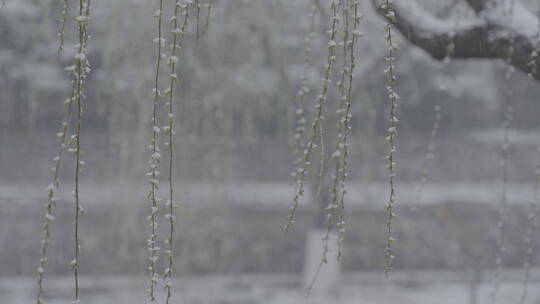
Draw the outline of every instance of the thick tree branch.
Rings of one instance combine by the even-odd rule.
[[[467,4],[477,13],[478,13],[487,8],[488,8],[488,5],[492,3],[492,0],[466,0]]]
[[[461,20],[444,20],[436,18],[420,6],[413,0],[394,0],[393,8],[396,14],[395,27],[408,40],[413,44],[423,49],[435,59],[442,60],[448,55],[455,58],[482,58],[501,59],[506,60],[511,55],[511,64],[518,69],[526,73],[530,73],[530,56],[537,44],[538,19],[517,1],[513,10],[513,15],[506,15],[502,8],[490,5],[491,0],[467,0],[467,2],[477,14],[474,18]],[[387,13],[382,9],[377,0],[373,0],[379,13],[384,17]],[[453,43],[454,48],[452,53],[448,53],[448,48]],[[535,58],[536,64],[540,67],[540,58]],[[536,73],[535,78],[540,81],[540,75]]]

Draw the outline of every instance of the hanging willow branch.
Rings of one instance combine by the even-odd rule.
[[[341,260],[342,250],[342,234],[344,234],[345,228],[344,214],[345,206],[341,202],[344,168],[344,161],[347,162],[345,157],[346,147],[345,134],[348,133],[348,124],[347,109],[350,102],[347,97],[348,90],[346,86],[346,79],[348,77],[350,66],[350,59],[349,55],[350,47],[349,42],[353,42],[349,38],[351,30],[350,14],[351,4],[349,0],[342,3],[343,17],[344,22],[343,29],[343,39],[340,44],[343,48],[342,52],[343,66],[340,72],[341,77],[337,84],[340,94],[340,101],[337,120],[337,137],[335,149],[332,154],[332,158],[335,162],[335,169],[332,178],[332,187],[330,191],[331,198],[331,202],[327,207],[328,212],[327,217],[327,234],[324,240],[324,252],[328,252],[328,241],[335,221],[339,235],[337,240],[338,246],[338,253],[337,260]],[[326,261],[326,256],[323,256],[323,261]]]
[[[386,258],[385,275],[387,276],[392,267],[393,261],[395,257],[393,253],[392,245],[395,240],[393,236],[393,225],[395,214],[393,210],[396,202],[395,179],[396,175],[395,170],[395,139],[397,135],[397,126],[398,120],[396,116],[398,96],[395,89],[396,84],[395,55],[398,50],[397,46],[394,41],[393,34],[393,25],[395,21],[395,13],[392,4],[392,0],[386,0],[381,6],[381,10],[386,11],[385,35],[385,39],[387,43],[388,51],[386,59],[387,65],[385,72],[388,76],[387,90],[390,103],[389,115],[390,123],[390,127],[388,128],[386,140],[389,146],[389,151],[387,157],[388,164],[390,192],[388,204],[386,208],[387,217],[386,222],[386,239],[385,252]]]
[[[168,125],[163,128],[168,137],[169,166],[168,170],[169,198],[167,202],[168,212],[165,217],[169,222],[169,235],[164,244],[169,248],[165,251],[168,262],[168,266],[165,270],[163,275],[165,279],[166,299],[166,303],[169,304],[172,297],[172,282],[173,260],[173,244],[175,225],[174,209],[176,206],[174,199],[174,188],[173,175],[174,169],[173,164],[174,150],[173,152],[174,145],[173,138],[175,134],[174,128],[175,118],[173,103],[173,99],[175,85],[179,80],[176,70],[176,64],[179,60],[177,56],[180,51],[189,16],[189,10],[187,4],[179,2],[181,0],[176,0],[173,19],[171,18],[173,39],[171,46],[172,51],[168,61],[170,68],[170,82],[169,87],[165,93],[168,94],[169,99],[166,105],[168,112]],[[180,15],[185,16],[180,27],[179,19]]]
[[[50,227],[55,218],[53,214],[56,206],[57,199],[57,195],[60,185],[59,171],[61,166],[63,155],[67,148],[69,136],[69,121],[71,120],[72,112],[72,106],[74,99],[72,95],[70,98],[66,99],[64,103],[65,111],[65,117],[57,136],[60,142],[60,146],[56,155],[53,159],[54,164],[52,168],[52,182],[47,188],[47,202],[45,206],[46,211],[44,216],[43,233],[43,237],[41,241],[41,247],[37,282],[38,288],[36,300],[36,304],[44,304],[42,297],[44,293],[44,275],[45,269],[48,264],[48,252],[49,244],[52,238]]]
[[[332,154],[332,158],[335,162],[335,170],[332,178],[333,182],[330,191],[331,201],[325,209],[327,212],[325,220],[326,228],[326,233],[323,239],[323,248],[322,257],[317,269],[308,289],[310,291],[313,287],[323,265],[328,262],[329,244],[330,238],[335,225],[338,233],[337,238],[338,251],[337,256],[337,262],[341,261],[343,246],[343,242],[346,229],[345,224],[345,199],[346,191],[345,184],[347,177],[349,151],[348,136],[351,130],[350,124],[351,114],[351,101],[354,70],[356,65],[355,48],[357,40],[361,35],[359,29],[359,23],[362,17],[358,10],[359,6],[359,1],[355,0],[345,0],[341,5],[344,23],[343,28],[343,40],[340,44],[343,48],[343,66],[340,79],[337,84],[340,94],[340,99],[339,109],[337,110],[338,118],[337,128],[338,132],[335,150]]]
[[[75,90],[74,99],[76,103],[76,127],[74,139],[75,146],[74,151],[76,161],[75,170],[75,187],[74,191],[75,201],[74,253],[74,259],[69,263],[73,270],[75,288],[74,303],[79,304],[79,258],[81,251],[79,236],[79,219],[84,211],[81,205],[79,196],[80,182],[80,176],[84,163],[81,159],[81,140],[82,106],[82,101],[85,96],[85,85],[88,73],[90,72],[90,65],[87,56],[87,49],[89,37],[87,32],[90,10],[90,0],[79,0],[79,15],[74,19],[78,26],[78,33],[79,37],[78,50],[75,56]]]
[[[414,212],[423,200],[424,190],[428,181],[430,168],[433,166],[435,144],[436,144],[442,117],[442,109],[440,105],[434,105],[434,118],[429,138],[429,140],[424,157],[422,166],[421,170],[419,187],[416,191],[416,197],[414,201],[413,210]]]
[[[310,23],[310,27],[304,41],[304,65],[302,75],[300,79],[300,87],[297,93],[297,106],[295,112],[295,123],[296,123],[294,136],[295,144],[294,149],[295,159],[294,163],[295,167],[300,165],[302,163],[303,151],[305,148],[305,144],[304,140],[306,128],[306,117],[305,100],[306,94],[308,94],[310,90],[307,77],[311,64],[312,42],[315,35],[314,31],[315,25],[315,18],[318,8],[315,4],[311,6]],[[298,175],[295,169],[291,174],[295,180],[296,183]]]
[[[158,212],[158,204],[160,200],[157,195],[159,184],[159,165],[161,157],[158,144],[159,135],[160,131],[158,117],[158,105],[161,94],[159,87],[159,83],[161,63],[164,56],[162,51],[165,41],[162,34],[163,0],[159,0],[159,7],[155,14],[157,21],[157,32],[158,36],[153,40],[157,45],[157,51],[154,89],[153,90],[154,96],[153,100],[152,123],[152,135],[150,139],[150,143],[149,148],[151,152],[150,167],[148,172],[150,187],[148,195],[151,205],[151,212],[148,218],[151,228],[151,233],[148,239],[148,249],[150,253],[150,263],[149,267],[150,275],[150,285],[148,291],[149,301],[153,304],[156,300],[155,291],[158,281],[158,276],[156,268],[156,263],[158,259],[158,252],[160,249],[158,246],[157,234],[158,224],[157,220]]]
[[[529,227],[525,239],[526,250],[525,257],[523,265],[524,269],[524,275],[522,287],[522,291],[519,304],[525,304],[528,293],[529,281],[530,283],[531,270],[534,259],[535,235],[536,237],[538,226],[537,220],[540,209],[539,211],[540,196],[540,145],[537,149],[537,159],[535,169],[536,180],[535,187],[534,199],[531,203],[531,210],[528,216],[529,223]]]
[[[60,185],[59,172],[64,152],[68,151],[73,152],[76,160],[75,187],[73,192],[75,200],[74,259],[69,263],[73,271],[75,288],[74,303],[79,303],[79,277],[78,279],[80,247],[79,236],[79,218],[83,211],[79,198],[79,179],[84,163],[81,159],[80,139],[82,118],[82,100],[85,95],[85,84],[87,76],[90,71],[90,65],[87,56],[87,48],[89,36],[87,32],[90,10],[90,1],[79,0],[79,14],[74,20],[78,25],[78,36],[77,53],[74,59],[74,65],[67,67],[65,70],[73,74],[73,84],[71,97],[65,100],[64,105],[66,109],[65,117],[57,136],[60,141],[60,147],[57,154],[53,159],[54,160],[52,183],[47,187],[48,197],[46,205],[46,211],[43,228],[43,236],[37,284],[38,288],[36,300],[36,304],[43,304],[44,285],[44,272],[48,262],[47,253],[51,237],[50,226],[54,219],[53,213],[57,199],[56,195]],[[63,51],[64,41],[64,31],[66,23],[66,17],[69,6],[66,0],[61,13],[62,21],[58,35],[60,39],[58,54]],[[69,125],[73,112],[73,104],[75,104],[76,116],[75,134],[69,136]],[[74,144],[74,147],[68,149],[68,144]]]
[[[323,255],[320,264],[327,263],[327,256],[329,249],[329,243],[334,224],[340,229],[344,229],[344,219],[343,214],[345,205],[339,206],[341,190],[340,186],[342,181],[345,144],[345,134],[348,130],[346,113],[348,105],[350,102],[347,98],[348,91],[345,85],[345,80],[347,76],[349,67],[349,54],[350,18],[350,0],[346,0],[342,5],[342,13],[344,22],[343,27],[343,39],[340,44],[343,48],[342,50],[343,66],[340,72],[341,77],[337,84],[340,94],[340,103],[337,112],[338,116],[337,121],[337,137],[335,150],[332,154],[332,158],[335,162],[335,168],[332,177],[332,186],[330,190],[331,201],[325,209],[327,211],[326,218],[327,231],[323,241]],[[338,262],[341,256],[341,246],[342,242],[338,238]]]
[[[335,53],[335,49],[337,45],[336,40],[338,29],[339,18],[338,9],[339,4],[337,0],[332,0],[330,7],[332,14],[332,19],[329,31],[328,53],[325,68],[324,76],[322,80],[322,92],[316,99],[316,115],[313,119],[311,125],[309,139],[303,152],[302,162],[298,167],[296,171],[297,176],[296,181],[296,191],[293,200],[293,205],[290,209],[287,223],[285,227],[286,232],[294,225],[299,201],[304,194],[305,189],[305,177],[311,166],[311,155],[313,151],[318,145],[314,142],[319,136],[320,142],[321,159],[324,159],[324,149],[322,144],[323,132],[322,122],[324,118],[324,105],[328,96],[330,79],[332,68],[336,60]]]
[[[508,178],[508,172],[511,144],[511,130],[513,119],[513,109],[512,104],[513,94],[513,90],[510,86],[507,90],[506,105],[503,124],[504,130],[504,136],[503,143],[501,147],[502,153],[502,172],[501,205],[499,209],[498,216],[499,217],[497,225],[498,231],[497,248],[495,258],[496,268],[494,274],[494,283],[490,298],[491,303],[495,304],[500,287],[503,263],[506,251],[505,246],[505,232],[506,224],[508,220],[507,209],[508,200],[507,196]],[[514,68],[512,65],[512,60],[515,50],[512,38],[506,59],[507,65],[505,76],[508,84],[514,73]],[[514,4],[514,0],[510,0],[509,15],[513,15]]]
[[[416,195],[412,209],[415,212],[423,200],[424,190],[429,178],[429,171],[433,165],[435,144],[436,144],[442,117],[442,108],[439,101],[434,107],[434,118],[425,155],[424,156],[421,172],[419,187],[416,190]],[[446,54],[443,63],[448,66],[455,48],[453,40],[449,43],[446,49]],[[446,79],[445,78],[440,90],[444,92],[447,89]],[[413,228],[416,233],[417,225],[413,221]]]
[[[362,35],[359,29],[359,24],[362,18],[362,16],[359,11],[359,0],[352,0],[352,10],[353,26],[351,39],[346,41],[346,44],[349,48],[349,67],[345,70],[345,74],[348,81],[346,95],[341,98],[344,99],[345,106],[342,110],[341,125],[342,123],[342,143],[338,146],[342,151],[342,161],[340,174],[341,178],[340,185],[340,206],[341,210],[339,216],[337,224],[338,234],[338,260],[341,260],[343,249],[343,242],[346,230],[345,219],[345,209],[346,183],[348,175],[349,158],[350,154],[349,143],[349,137],[351,130],[350,122],[351,118],[353,79],[354,81],[354,73],[356,66],[355,46],[358,40]]]
[[[528,290],[534,256],[535,238],[537,233],[538,225],[537,220],[539,212],[540,196],[540,145],[537,148],[537,157],[535,167],[535,172],[536,179],[534,195],[530,208],[530,212],[528,216],[529,226],[525,239],[526,251],[523,265],[524,273],[521,296],[519,304],[525,304],[528,294]],[[536,47],[529,57],[529,64],[530,70],[528,74],[528,81],[533,80],[538,72],[538,67],[536,63],[536,60],[538,56],[538,50],[540,50],[540,23],[537,28],[536,39]]]
[[[295,113],[294,156],[295,154],[294,166],[294,170],[291,174],[294,180],[294,184],[298,185],[302,182],[300,173],[297,169],[298,167],[303,166],[304,158],[304,153],[306,146],[305,138],[306,136],[306,126],[307,122],[305,101],[306,97],[310,90],[307,77],[312,64],[311,62],[312,42],[315,36],[315,18],[316,14],[319,9],[314,3],[311,7],[310,18],[310,25],[309,30],[304,40],[304,65],[300,81],[300,87],[297,93],[297,103]],[[287,230],[294,224],[296,208],[297,204],[290,211],[293,215],[289,214],[289,218],[285,228]]]

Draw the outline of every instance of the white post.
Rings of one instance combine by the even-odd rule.
[[[319,229],[317,230],[312,230],[308,233],[305,251],[305,255],[303,281],[303,287],[309,292],[328,292],[338,287],[340,276],[340,265],[337,259],[338,251],[335,234],[331,234],[328,242],[327,263],[321,264],[324,248],[323,238],[326,237],[327,231]],[[312,286],[311,291],[308,290]]]

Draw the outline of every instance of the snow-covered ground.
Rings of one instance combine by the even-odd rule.
[[[302,203],[295,228],[286,235],[282,229],[291,200],[293,188],[286,183],[225,183],[219,184],[201,183],[176,187],[181,207],[177,209],[177,230],[175,243],[181,244],[182,253],[176,256],[178,269],[188,275],[219,273],[270,272],[300,272],[303,264],[306,234],[312,226],[308,195]],[[394,230],[399,239],[396,243],[397,269],[417,269],[430,268],[457,269],[473,265],[488,268],[494,263],[494,241],[501,191],[499,183],[428,184],[424,190],[424,199],[414,212],[411,207],[414,202],[416,184],[400,184],[398,216]],[[82,201],[86,212],[81,222],[84,264],[81,270],[86,275],[100,275],[141,274],[147,261],[144,242],[148,235],[146,219],[148,210],[145,199],[146,186],[143,182],[108,184],[82,183]],[[20,185],[0,185],[0,275],[31,275],[37,268],[43,211],[44,186]],[[384,208],[389,191],[384,184],[365,184],[349,183],[347,233],[344,250],[344,266],[347,271],[379,269],[384,265]],[[523,241],[529,226],[527,215],[534,188],[532,184],[512,184],[508,189],[509,200],[513,205],[508,208],[508,223],[505,235],[507,251],[506,267],[521,267],[528,245]],[[70,197],[71,185],[65,184],[54,213],[53,238],[50,255],[50,274],[64,274],[72,254],[72,201]],[[539,265],[535,256],[533,265]]]
[[[348,274],[344,276],[339,287],[329,292],[321,293],[316,288],[308,295],[300,285],[300,277],[296,275],[259,275],[211,276],[175,279],[174,303],[206,304],[305,304],[334,303],[353,304],[463,304],[471,303],[471,295],[476,294],[477,303],[488,303],[492,285],[488,279],[471,293],[471,285],[466,276],[459,272],[429,271],[420,272],[393,272],[388,280],[381,272],[371,272]],[[90,304],[121,304],[144,303],[145,297],[146,277],[87,277],[82,280],[82,294],[81,303]],[[0,303],[24,304],[33,302],[35,281],[31,277],[23,278],[0,278]],[[522,292],[521,270],[505,270],[505,279],[502,283],[497,303],[518,303]],[[72,290],[71,277],[50,277],[47,281],[48,304],[71,304]],[[526,303],[535,304],[540,303],[540,269],[536,269],[533,274]]]

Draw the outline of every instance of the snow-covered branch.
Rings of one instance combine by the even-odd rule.
[[[477,13],[487,8],[492,2],[493,4],[493,0],[466,0],[467,4]]]
[[[455,58],[479,58],[506,59],[511,55],[511,60],[507,60],[515,67],[526,73],[530,73],[530,62],[532,53],[538,45],[539,18],[516,0],[513,6],[498,5],[489,0],[466,0],[467,3],[476,14],[470,17],[457,19],[439,19],[427,11],[414,0],[393,0],[393,8],[396,14],[395,27],[407,40],[426,51],[434,58],[441,60],[449,55]],[[387,12],[379,5],[381,1],[373,0],[380,15],[386,16]],[[453,42],[453,52],[449,53],[448,48]],[[540,64],[539,58],[535,56],[536,65]],[[540,76],[536,72],[535,78],[540,81]]]

